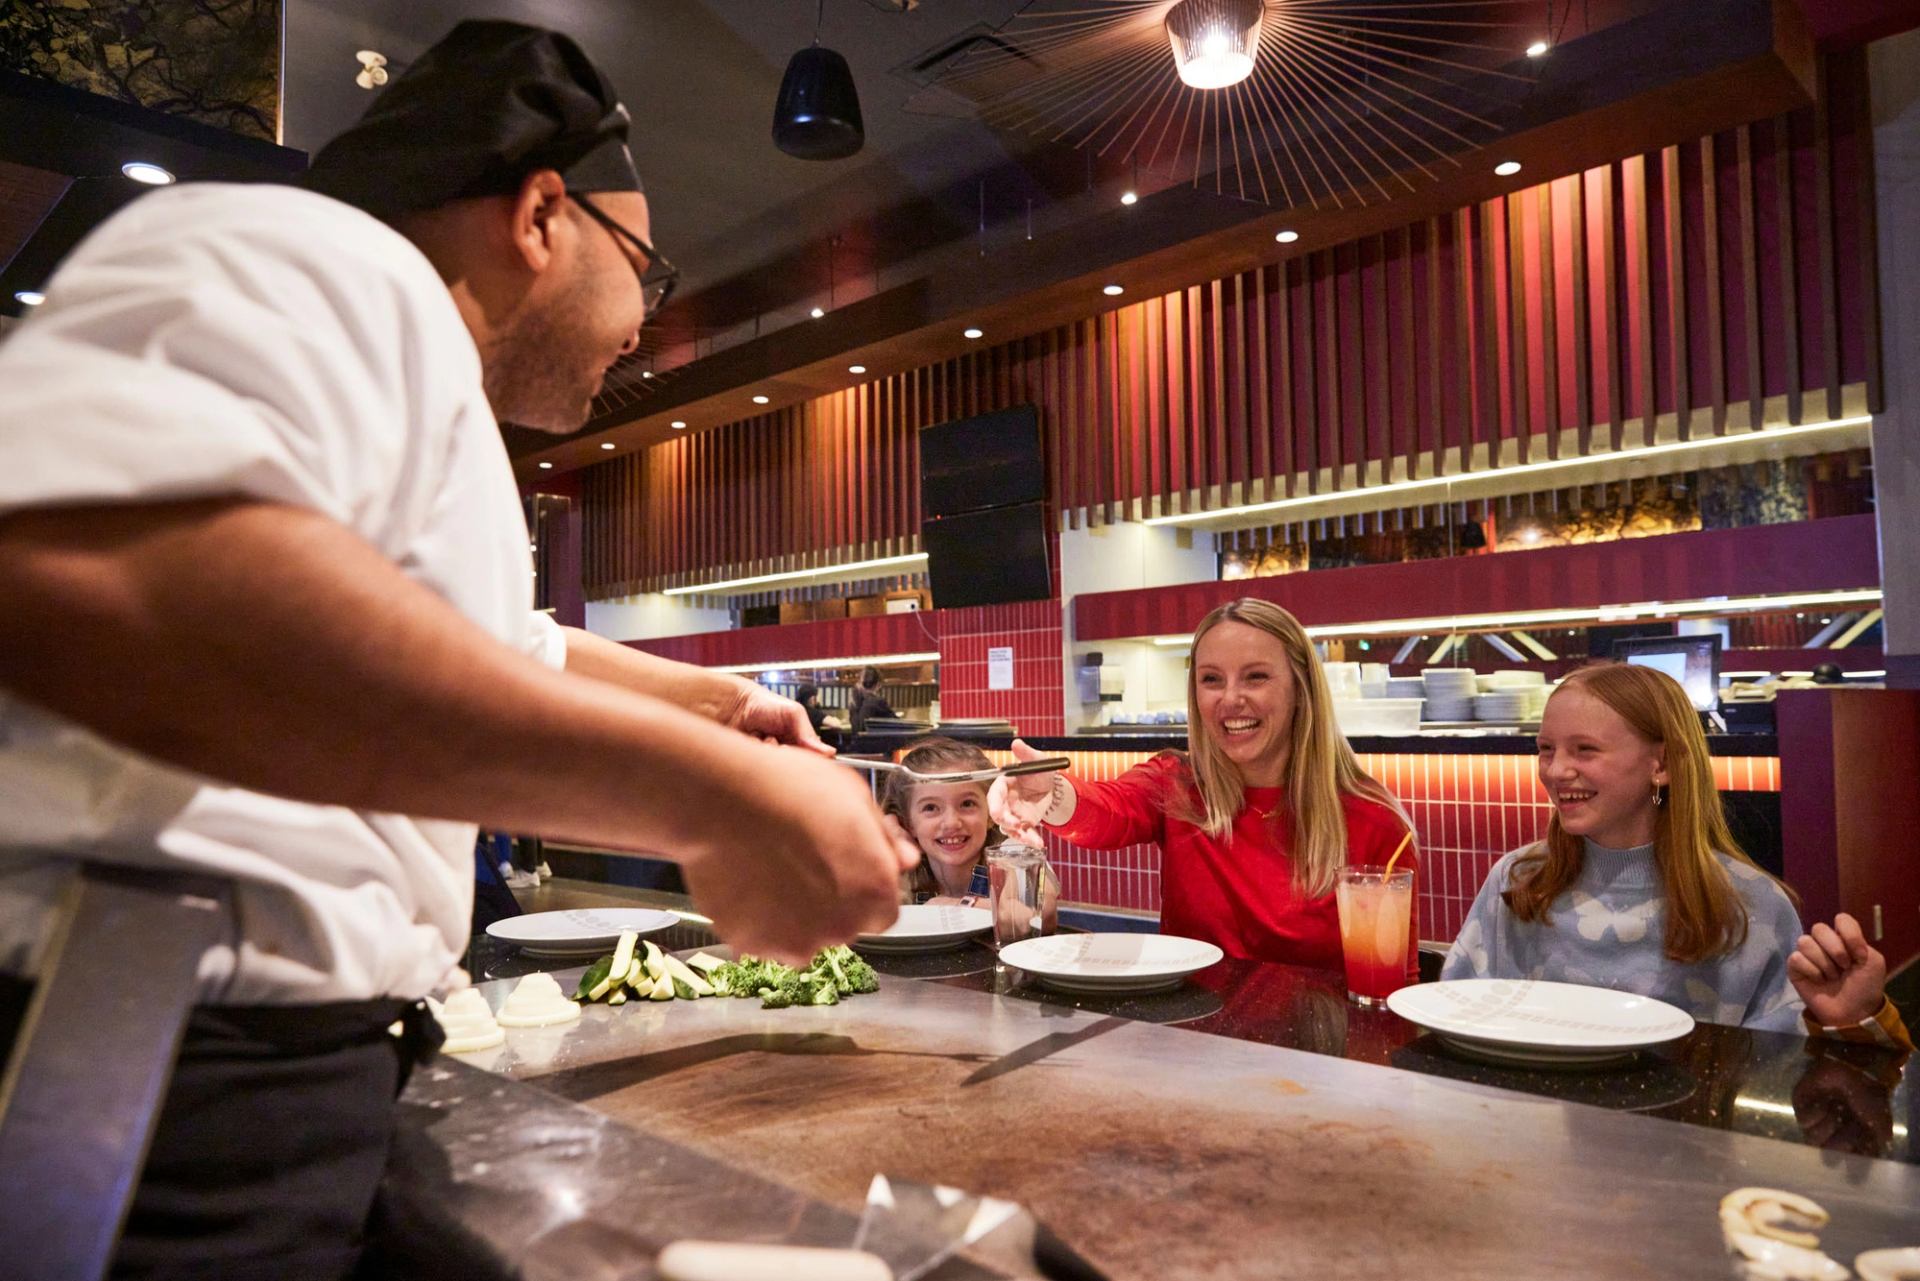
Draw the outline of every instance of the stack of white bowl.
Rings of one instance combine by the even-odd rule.
[[[1546,700],[1550,692],[1543,672],[1525,670],[1505,670],[1493,674],[1493,691],[1501,694],[1524,693],[1527,701],[1520,718],[1524,721],[1537,721],[1543,713]]]
[[[1474,716],[1478,721],[1516,725],[1528,719],[1531,698],[1525,689],[1513,687],[1479,694],[1474,698]]]
[[[1421,677],[1390,677],[1385,683],[1385,689],[1381,697],[1400,699],[1420,699],[1425,697],[1425,683]]]
[[[1475,673],[1469,668],[1427,668],[1421,671],[1425,701],[1423,719],[1432,722],[1460,722],[1474,719],[1476,690]]]

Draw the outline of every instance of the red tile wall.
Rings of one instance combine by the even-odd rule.
[[[1065,734],[1063,672],[1063,611],[1058,599],[1046,601],[941,610],[940,708],[943,718],[1005,717],[1025,736]],[[1003,691],[989,690],[988,649],[1007,646],[1014,650],[1014,689]]]

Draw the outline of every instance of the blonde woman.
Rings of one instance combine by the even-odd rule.
[[[1772,1031],[1803,1031],[1911,1049],[1911,1041],[1884,991],[1885,963],[1848,914],[1803,934],[1791,893],[1741,852],[1726,823],[1700,721],[1681,685],[1655,669],[1606,663],[1579,669],[1564,680],[1549,699],[1538,737],[1538,774],[1554,806],[1545,839],[1503,857],[1485,881],[1444,966],[1443,978],[1535,978],[1609,987],[1667,1001],[1704,1021]]]
[[[1009,835],[1036,843],[1042,827],[1078,845],[1101,850],[1154,841],[1162,848],[1162,931],[1211,941],[1233,956],[1339,969],[1342,957],[1333,883],[1343,865],[1385,864],[1411,825],[1387,789],[1363,771],[1333,721],[1330,695],[1318,657],[1298,620],[1276,604],[1244,598],[1210,612],[1195,631],[1188,683],[1189,751],[1164,753],[1105,784],[1052,773],[997,780],[989,796],[993,817]],[[1416,852],[1409,844],[1397,867],[1414,869]],[[1039,754],[1016,741],[1015,756],[1030,760]],[[1409,980],[1417,978],[1416,959],[1409,948]]]

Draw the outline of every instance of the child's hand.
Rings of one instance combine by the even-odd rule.
[[[1808,1016],[1822,1026],[1835,1027],[1855,1025],[1874,1016],[1884,1003],[1886,971],[1885,958],[1867,943],[1857,921],[1846,913],[1839,913],[1832,927],[1816,922],[1809,933],[1801,936],[1787,963],[1790,980],[1804,1002]]]
[[[988,796],[989,812],[994,821],[1009,838],[1028,845],[1042,846],[1041,825],[1053,802],[1055,772],[998,778],[990,785]],[[1015,760],[1022,762],[1037,759],[1042,755],[1017,738],[1011,746]]]

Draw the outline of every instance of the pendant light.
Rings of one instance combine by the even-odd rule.
[[[1188,86],[1199,89],[1222,89],[1247,78],[1254,70],[1264,6],[1263,0],[1182,0],[1167,13],[1165,25],[1180,79]]]
[[[819,45],[819,29],[824,10],[824,0],[820,0],[814,43],[794,54],[786,68],[775,105],[772,134],[776,148],[789,155],[806,160],[829,160],[845,158],[859,152],[864,142],[864,128],[855,84],[849,65],[840,53]]]

